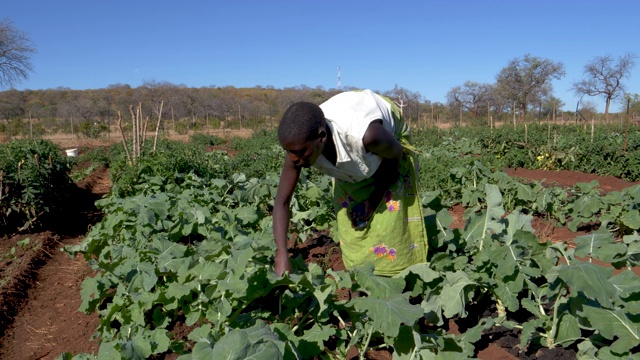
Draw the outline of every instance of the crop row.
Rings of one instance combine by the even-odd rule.
[[[611,269],[577,259],[587,257],[611,263],[621,269],[637,265],[640,240],[635,230],[621,241],[605,230],[575,239],[576,247],[540,242],[531,228],[530,199],[537,185],[517,185],[510,201],[517,205],[507,213],[501,187],[510,192],[505,174],[477,178],[460,191],[468,208],[464,230],[452,230],[445,200],[438,191],[426,193],[423,199],[431,250],[428,264],[415,265],[394,278],[375,277],[369,265],[346,273],[296,261],[294,273],[277,278],[271,269],[274,248],[269,210],[278,179],[274,172],[261,181],[241,175],[211,180],[188,174],[180,185],[170,184],[162,177],[146,177],[138,195],[126,198],[112,196],[98,202],[106,215],[81,245],[67,250],[82,253],[98,274],[83,283],[83,311],[100,313],[98,335],[102,341],[98,358],[141,358],[170,353],[181,354],[180,358],[274,358],[307,359],[316,357],[342,359],[354,345],[363,355],[369,347],[390,347],[396,359],[424,359],[473,356],[482,333],[499,325],[519,331],[521,349],[574,345],[581,355],[603,359],[629,356],[638,344],[638,308],[634,299],[640,294],[640,281],[629,269],[614,276]],[[293,210],[294,228],[308,234],[311,219],[315,227],[328,227],[333,219],[324,203],[329,179],[320,177],[318,182],[305,181],[296,193]],[[446,333],[443,326],[449,319],[468,318],[472,324],[459,336]],[[481,317],[472,310],[480,306],[496,310],[497,317]],[[346,291],[365,294],[357,299],[340,296]],[[639,188],[634,186],[624,193],[637,199]],[[188,327],[187,338],[177,336],[177,328]],[[465,178],[472,178],[476,168],[468,167]],[[91,357],[83,353],[75,358]]]

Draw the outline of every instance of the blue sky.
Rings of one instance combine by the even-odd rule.
[[[610,55],[618,57],[628,52],[640,55],[640,1],[632,0],[510,0],[358,1],[342,0],[229,0],[225,1],[205,0],[2,0],[0,18],[11,20],[17,28],[27,33],[37,50],[32,59],[35,71],[15,88],[20,90],[65,87],[73,89],[98,89],[114,84],[128,84],[135,88],[145,81],[167,82],[190,87],[217,86],[253,87],[257,86],[281,88],[302,85],[336,89],[339,65],[342,85],[386,91],[397,85],[418,93],[430,101],[445,102],[447,91],[468,81],[495,83],[496,75],[513,59],[529,54],[565,64],[566,77],[553,82],[555,95],[565,102],[564,110],[574,110],[579,97],[571,92],[571,83],[582,79],[585,64],[597,56]],[[640,64],[639,60],[625,83],[629,92],[640,93]],[[584,97],[602,111],[604,99]],[[615,103],[613,111],[621,108]]]

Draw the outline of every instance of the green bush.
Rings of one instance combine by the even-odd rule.
[[[108,126],[102,122],[86,121],[81,121],[78,127],[77,131],[82,135],[87,138],[96,139],[101,137],[109,131]]]
[[[216,136],[199,133],[195,133],[190,138],[190,143],[196,146],[205,148],[211,146],[216,146],[225,144],[226,142],[225,140]]]
[[[196,144],[160,139],[155,153],[148,147],[144,147],[142,156],[134,164],[130,164],[126,158],[122,146],[112,146],[110,153],[110,170],[112,186],[112,192],[115,196],[124,197],[136,195],[146,186],[146,182],[149,177],[159,177],[163,179],[165,185],[172,184],[181,185],[186,175],[191,173],[199,177],[212,179],[229,177],[234,167],[229,157],[223,152],[206,152],[205,148]]]
[[[62,207],[65,203],[69,196],[72,182],[68,174],[70,169],[67,159],[59,148],[50,141],[42,140],[14,140],[8,143],[0,145],[0,226],[0,231],[4,234],[37,226],[44,214],[50,213]]]
[[[184,135],[187,134],[190,128],[190,123],[184,120],[179,120],[175,125],[175,133],[180,135]]]

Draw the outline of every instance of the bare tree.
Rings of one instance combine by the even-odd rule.
[[[23,32],[15,27],[9,19],[0,20],[0,88],[7,87],[12,87],[22,80],[28,78],[29,72],[33,71],[31,60],[31,55],[35,52],[35,48],[31,45],[29,37]]]
[[[640,94],[626,94],[625,97],[624,105],[625,107],[629,106],[629,113],[634,117],[638,117],[640,114]]]
[[[420,110],[420,105],[422,102],[422,96],[420,93],[409,90],[396,84],[392,90],[381,93],[391,99],[399,108],[404,119],[409,122],[414,122],[419,120]]]
[[[617,98],[624,94],[625,90],[622,80],[629,76],[631,70],[635,65],[636,54],[627,53],[616,60],[610,55],[600,56],[596,57],[591,61],[585,65],[584,71],[585,77],[583,80],[574,83],[572,88],[577,95],[599,96],[604,97],[606,102],[605,113],[605,120],[608,120],[609,109],[612,100]]]
[[[484,114],[487,110],[487,106],[491,106],[490,103],[492,98],[493,86],[489,84],[483,84],[471,81],[466,81],[461,88],[459,85],[451,89],[447,94],[447,103],[453,111],[462,107],[462,110],[472,113],[473,119],[477,119],[480,114]]]
[[[178,86],[166,81],[158,81],[151,79],[153,80],[144,80],[142,85],[139,87],[142,97],[142,102],[151,104],[151,114],[146,114],[142,117],[148,117],[150,116],[154,118],[160,116],[160,107],[162,103],[166,107],[168,100],[172,97],[172,93],[176,92]]]
[[[522,59],[517,58],[510,61],[507,67],[503,68],[497,76],[497,85],[500,91],[505,98],[510,100],[520,111],[521,118],[524,119],[527,109],[530,104],[537,104],[545,97],[552,93],[552,88],[551,81],[554,79],[561,79],[565,74],[564,65],[560,62],[554,62],[548,59],[533,56],[526,54]]]

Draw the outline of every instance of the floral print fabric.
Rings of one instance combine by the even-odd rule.
[[[409,149],[409,129],[399,121],[395,127],[404,130],[396,136],[407,150],[400,164],[400,176],[387,192],[370,220],[369,226],[362,230],[353,229],[348,213],[351,208],[366,199],[374,188],[372,178],[353,183],[336,179],[334,183],[334,204],[337,214],[337,238],[340,243],[345,265],[348,269],[370,262],[374,264],[374,273],[378,275],[393,276],[413,264],[426,262],[427,250],[427,240],[421,203],[417,193],[415,156]]]

